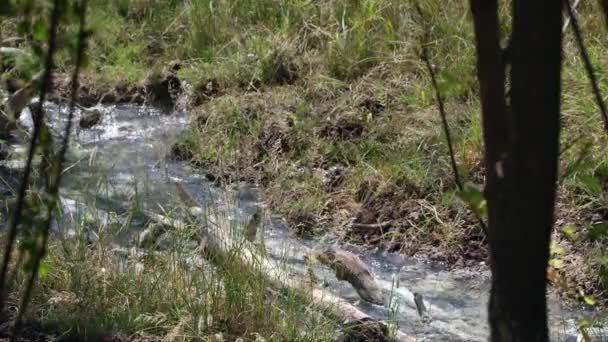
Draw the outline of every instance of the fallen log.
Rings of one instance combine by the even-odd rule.
[[[334,316],[348,326],[369,327],[376,332],[379,328],[385,335],[381,340],[388,339],[388,327],[386,323],[373,318],[360,310],[345,300],[333,294],[310,283],[305,276],[288,272],[278,264],[258,253],[252,244],[244,238],[234,238],[239,235],[233,231],[229,222],[214,214],[197,207],[190,207],[189,211],[191,215],[201,218],[203,227],[201,231],[204,242],[205,255],[215,260],[229,255],[234,256],[233,252],[237,249],[240,263],[245,267],[263,274],[272,286],[276,288],[293,290],[309,298],[315,307],[324,311],[332,312]],[[149,213],[150,219],[162,225],[170,225],[178,229],[184,229],[190,225],[179,219],[167,217],[159,214]],[[395,341],[408,342],[416,342],[415,338],[399,331],[392,337]]]

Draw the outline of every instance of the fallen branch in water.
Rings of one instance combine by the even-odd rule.
[[[309,298],[315,307],[323,311],[330,311],[341,321],[350,325],[354,322],[363,326],[373,324],[385,331],[389,331],[386,323],[373,318],[366,314],[343,299],[329,292],[311,284],[304,275],[293,274],[293,272],[287,272],[284,268],[257,252],[252,244],[244,239],[236,239],[229,222],[198,207],[192,207],[188,209],[192,216],[202,218],[203,224],[202,232],[204,243],[205,257],[215,261],[234,256],[234,251],[238,250],[238,260],[245,267],[264,275],[271,285],[276,288],[293,290]],[[187,228],[188,224],[180,219],[176,219],[153,213],[148,213],[149,218],[158,224],[171,226],[179,230]],[[395,341],[414,342],[415,338],[398,331],[394,337]]]

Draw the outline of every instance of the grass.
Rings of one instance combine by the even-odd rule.
[[[378,245],[407,254],[423,254],[451,264],[465,264],[486,259],[486,243],[471,213],[457,195],[429,76],[418,55],[424,29],[411,1],[371,0],[357,1],[199,0],[190,2],[146,0],[93,0],[89,17],[95,33],[90,43],[88,76],[99,86],[120,82],[137,83],[177,59],[184,65],[177,76],[191,86],[193,124],[180,143],[191,162],[225,182],[248,181],[260,184],[272,209],[284,215],[294,229],[302,234],[332,232],[345,240]],[[608,256],[604,252],[608,214],[605,191],[608,187],[608,159],[605,134],[571,31],[565,35],[562,107],[562,146],[574,145],[562,154],[556,229],[554,239],[560,253],[553,253],[552,268],[557,277],[550,280],[569,297],[584,301],[590,295],[605,303],[608,286]],[[475,66],[475,50],[472,22],[466,1],[420,0],[427,17],[424,22],[430,31],[429,50],[447,106],[459,169],[465,181],[481,186],[483,182],[483,145]],[[578,10],[586,42],[604,94],[608,93],[605,27],[596,2],[582,2]],[[384,234],[355,234],[346,228],[353,219],[365,223],[392,221],[395,228]],[[177,312],[185,306],[161,307],[160,301],[152,311],[164,313],[163,332],[177,325]],[[328,187],[327,174],[335,166],[345,171],[336,183]],[[503,32],[508,32],[509,2],[503,3],[500,10]],[[132,294],[117,291],[114,304],[125,301]],[[87,257],[101,262],[103,253],[87,251]],[[67,71],[70,62],[66,57],[59,62],[59,69]],[[133,315],[122,316],[137,331]],[[116,310],[108,303],[104,310]]]
[[[162,239],[170,242],[168,249],[157,253],[154,248],[145,250],[117,249],[111,242],[124,236],[124,231],[132,229],[130,217],[136,210],[120,215],[111,215],[109,220],[98,220],[105,215],[88,214],[75,220],[76,239],[68,234],[56,236],[51,243],[45,265],[38,284],[38,290],[30,308],[30,319],[42,322],[42,331],[67,340],[99,340],[116,336],[128,338],[164,338],[168,341],[194,340],[198,341],[217,340],[218,334],[230,340],[241,337],[251,340],[262,338],[269,341],[330,341],[336,325],[328,316],[310,314],[311,308],[306,298],[300,294],[289,292],[269,292],[270,285],[258,269],[244,269],[239,261],[240,246],[233,246],[222,260],[212,257],[209,262],[204,259],[200,249],[192,249],[191,236],[198,236],[199,225],[194,223],[181,229],[169,230]],[[92,242],[86,238],[88,232],[96,232],[100,239]],[[26,274],[16,280],[15,289],[20,289]]]
[[[228,181],[255,181],[265,188],[269,204],[301,232],[337,231],[341,236],[358,242],[383,241],[392,249],[409,254],[424,253],[449,262],[485,259],[485,243],[471,213],[456,195],[429,77],[418,55],[424,28],[412,2],[377,0],[335,2],[296,0],[193,1],[188,7],[174,2],[143,0],[129,3],[120,1],[93,2],[91,13],[98,34],[92,38],[90,74],[101,82],[134,81],[176,59],[184,63],[178,77],[192,85],[194,124],[182,143],[194,163]],[[594,224],[605,221],[605,202],[597,190],[604,187],[606,157],[604,132],[571,32],[565,36],[563,115],[563,146],[584,133],[584,137],[562,156],[562,170],[576,169],[561,180],[556,241],[573,255],[558,272],[570,282],[570,287],[603,296],[604,286],[601,251],[592,246],[602,245],[604,237],[595,242],[588,235]],[[439,73],[440,89],[445,97],[460,171],[465,180],[481,186],[483,182],[482,138],[475,66],[475,45],[468,5],[460,1],[421,1],[430,34],[428,44],[431,58]],[[598,71],[601,89],[606,93],[604,27],[595,4],[580,4],[579,13],[589,51]],[[370,221],[394,220],[398,228],[386,236],[354,236],[343,228],[353,217]],[[336,165],[347,170],[340,184],[328,191],[323,182],[323,173]],[[577,226],[580,241],[574,242],[560,230],[567,225]],[[509,4],[501,5],[502,31],[508,32]],[[583,145],[592,144],[582,166],[578,162]],[[361,130],[349,136],[343,134],[345,129]]]
[[[397,4],[391,1],[373,1],[334,3],[316,3],[292,1],[284,3],[264,19],[251,19],[253,12],[235,14],[218,2],[218,13],[232,13],[222,20],[239,20],[246,29],[214,35],[226,43],[218,53],[218,41],[197,48],[213,52],[214,58],[200,62],[195,59],[181,74],[193,82],[217,82],[219,89],[212,97],[206,97],[192,112],[206,124],[193,125],[189,140],[193,161],[230,181],[253,180],[264,187],[271,206],[286,217],[299,232],[335,231],[346,239],[363,243],[384,241],[385,246],[409,254],[429,254],[451,263],[485,258],[485,243],[473,216],[457,197],[429,78],[417,54],[422,34],[421,23],[410,3]],[[604,167],[606,156],[604,132],[572,34],[565,36],[563,115],[564,119],[563,146],[567,145],[584,132],[584,137],[562,155],[562,170],[577,169],[561,178],[555,241],[569,252],[556,263],[559,275],[567,280],[570,288],[604,297],[605,284],[602,251],[595,249],[604,243],[604,236],[590,237],[595,225],[608,219],[601,189],[605,187]],[[466,3],[424,1],[430,35],[431,58],[439,72],[440,89],[446,99],[459,169],[465,180],[481,186],[483,182],[482,136],[475,70],[475,49],[470,17]],[[605,62],[601,57],[607,46],[602,39],[603,23],[594,4],[584,4],[578,10],[592,60],[597,67],[601,87],[606,93]],[[355,236],[344,229],[352,218],[377,222],[392,219],[398,228],[385,236]],[[347,170],[340,184],[329,191],[324,186],[323,174],[336,165]],[[298,75],[295,81],[277,82],[276,72],[278,63]],[[564,226],[576,226],[580,234],[576,243],[561,231]],[[584,157],[585,164],[577,162],[587,142],[593,146]],[[509,7],[505,4],[501,9],[501,19],[506,23]],[[361,131],[348,136],[338,133],[349,128]],[[199,73],[191,71],[199,65],[206,71]],[[280,146],[265,146],[278,141]]]

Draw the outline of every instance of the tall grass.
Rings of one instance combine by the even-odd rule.
[[[43,330],[65,338],[81,340],[98,340],[116,335],[165,338],[172,341],[191,340],[205,340],[219,334],[230,340],[240,337],[255,340],[258,335],[270,341],[330,341],[336,324],[328,317],[310,315],[310,306],[306,299],[295,293],[272,291],[263,274],[255,268],[245,269],[240,262],[240,247],[235,245],[220,259],[203,259],[203,249],[193,247],[193,236],[200,240],[200,225],[198,221],[180,229],[170,230],[161,238],[166,249],[158,250],[159,243],[146,249],[116,247],[115,241],[125,239],[123,231],[131,229],[130,212],[119,215],[97,215],[93,209],[83,217],[74,216],[70,225],[77,235],[59,235],[51,240],[48,256],[38,286],[39,290],[33,300],[30,317],[42,322]],[[15,289],[26,279],[18,278]],[[93,231],[99,239],[89,239]],[[238,235],[238,226],[233,227]]]

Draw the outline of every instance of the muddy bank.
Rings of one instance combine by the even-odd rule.
[[[99,104],[117,104],[150,105],[168,111],[173,110],[178,103],[179,98],[183,93],[183,89],[182,84],[176,75],[176,73],[181,66],[176,62],[169,65],[159,73],[153,74],[146,79],[136,84],[131,84],[121,81],[109,84],[99,85],[95,84],[95,79],[85,76],[79,80],[80,85],[78,92],[77,102],[82,106],[89,107]],[[59,103],[66,103],[70,96],[70,79],[68,75],[62,74],[58,74],[53,77],[52,94],[49,100]]]
[[[98,86],[88,77],[82,78],[78,101],[83,106],[126,103],[149,104],[168,112],[176,108],[192,110],[191,126],[171,148],[172,158],[190,162],[207,179],[221,186],[243,182],[256,185],[262,189],[271,209],[285,216],[292,231],[307,237],[332,233],[341,241],[413,256],[422,254],[438,264],[452,268],[472,267],[487,263],[487,246],[482,232],[473,214],[457,196],[438,127],[438,119],[432,108],[413,108],[399,99],[399,80],[392,78],[383,67],[376,68],[347,87],[343,84],[325,84],[318,80],[303,80],[253,89],[239,87],[223,88],[211,81],[191,86],[177,77],[180,63],[170,63],[160,72],[137,84],[118,83]],[[585,245],[569,241],[558,229],[574,222],[585,221],[601,222],[601,217],[572,208],[572,199],[562,196],[555,240],[570,252],[559,269],[551,269],[552,280],[571,298],[578,298],[578,289],[604,297],[596,276],[602,265],[590,264]],[[463,168],[466,179],[480,186],[484,179],[480,152],[463,144],[457,157]],[[473,124],[465,107],[458,103],[450,103],[451,125],[459,129]],[[64,101],[69,95],[69,78],[59,75],[54,78],[54,101]],[[392,87],[382,86],[383,94],[379,97],[376,85],[379,79]]]
[[[399,98],[398,80],[387,74],[385,69],[378,68],[346,87],[339,85],[323,86],[310,80],[301,83],[263,88],[256,92],[246,92],[241,89],[224,89],[193,109],[191,128],[173,148],[176,158],[189,161],[219,185],[251,183],[261,187],[271,209],[285,216],[291,230],[302,236],[316,236],[331,232],[340,241],[412,256],[424,255],[436,263],[455,269],[487,264],[488,252],[484,234],[468,205],[459,198],[447,158],[447,151],[439,127],[439,119],[431,103],[428,108],[413,107]],[[604,221],[598,213],[588,213],[592,208],[578,206],[580,200],[568,184],[562,184],[554,239],[558,253],[553,253],[549,272],[550,280],[565,297],[580,301],[582,293],[595,295],[597,299],[605,298],[601,277],[602,267],[593,257],[594,253],[585,248],[605,240],[590,238],[581,230],[575,242],[562,229],[570,225],[594,225]],[[470,114],[471,108],[457,101],[449,103],[450,125],[455,132],[457,158],[466,181],[481,189],[483,181],[481,146],[472,145],[468,130],[478,122]],[[381,97],[376,84],[380,79],[383,83]]]

